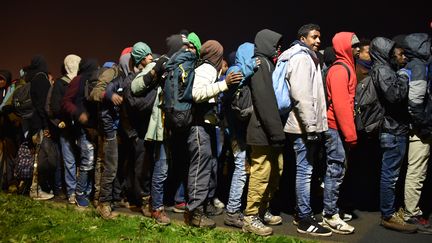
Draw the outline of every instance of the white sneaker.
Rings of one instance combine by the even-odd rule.
[[[30,189],[30,198],[33,198],[31,199],[39,201],[42,200],[48,200],[53,198],[54,196],[54,194],[48,193],[41,190],[40,187],[36,190],[33,188]]]
[[[263,218],[264,223],[268,225],[278,225],[282,223],[282,217],[280,216],[271,214],[269,210],[267,210],[264,215]]]
[[[223,208],[225,207],[224,203],[219,200],[218,198],[214,198],[213,201],[213,205],[218,208]]]
[[[68,197],[68,203],[71,204],[75,204],[76,195],[77,194],[73,193]]]
[[[326,227],[327,228],[336,233],[341,234],[349,234],[353,233],[355,228],[352,226],[348,224],[340,218],[339,214],[336,214],[331,217],[332,218],[325,217],[323,216],[322,226]]]

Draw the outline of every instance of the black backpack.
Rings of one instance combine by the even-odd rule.
[[[378,133],[381,127],[381,125],[384,119],[385,110],[380,101],[378,95],[376,88],[376,85],[372,77],[368,75],[362,80],[358,82],[356,89],[354,109],[355,123],[357,131],[363,132],[370,135]]]
[[[133,113],[131,114],[149,115],[151,114],[156,97],[157,93],[157,87],[151,88],[139,95],[134,95],[131,89],[131,84],[137,75],[134,73],[127,76],[123,82],[123,92],[122,94],[127,111]]]
[[[33,107],[30,94],[31,82],[27,82],[22,86],[15,90],[13,94],[12,101],[14,108],[16,114],[20,117],[24,119],[28,119],[32,117],[34,108]]]
[[[250,88],[249,85],[243,85],[234,92],[236,93],[233,94],[231,102],[230,101],[232,111],[233,111],[237,118],[241,121],[248,121],[250,118],[253,112],[253,105],[252,101]]]

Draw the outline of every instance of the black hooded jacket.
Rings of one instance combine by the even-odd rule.
[[[283,125],[278,110],[277,103],[272,84],[272,73],[274,70],[273,58],[277,55],[277,47],[282,37],[279,33],[266,29],[265,29],[258,32],[255,38],[255,56],[259,58],[261,62],[256,72],[251,78],[250,86],[254,111],[250,119],[247,130],[247,144],[261,146],[283,146],[285,139],[285,135],[283,131]]]
[[[380,131],[396,135],[404,135],[408,134],[408,112],[407,103],[408,85],[407,80],[399,76],[396,72],[396,68],[391,65],[392,54],[395,46],[395,42],[389,39],[382,37],[376,37],[371,41],[370,52],[371,57],[374,63],[370,73],[372,79],[378,87],[377,91],[381,103],[384,107],[385,110],[384,121]]]

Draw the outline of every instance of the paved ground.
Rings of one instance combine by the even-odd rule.
[[[304,238],[316,240],[322,242],[348,242],[383,243],[397,243],[414,242],[412,243],[432,242],[432,235],[418,234],[405,234],[385,229],[379,225],[380,212],[355,211],[357,218],[350,222],[356,229],[355,233],[350,235],[342,235],[334,234],[330,237],[315,237],[297,233],[296,228],[292,223],[292,216],[287,214],[282,214],[283,219],[283,224],[278,226],[273,226],[274,232],[276,234],[281,234],[293,236],[299,238]],[[178,223],[183,223],[183,214],[174,213],[167,209],[170,218]],[[135,207],[130,209],[119,209],[118,212],[131,215],[141,215]],[[233,230],[241,230],[231,227],[225,226],[223,223],[223,215],[213,217],[219,227],[229,228]]]

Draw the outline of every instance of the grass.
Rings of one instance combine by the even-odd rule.
[[[114,220],[106,221],[97,216],[94,209],[79,211],[72,205],[60,203],[34,201],[27,197],[0,193],[0,242],[162,242],[261,242],[287,242],[294,243],[307,241],[285,236],[278,236],[262,237],[247,233],[218,229],[208,230],[191,227],[175,223],[168,226],[158,226],[153,220],[146,218],[121,215]]]

